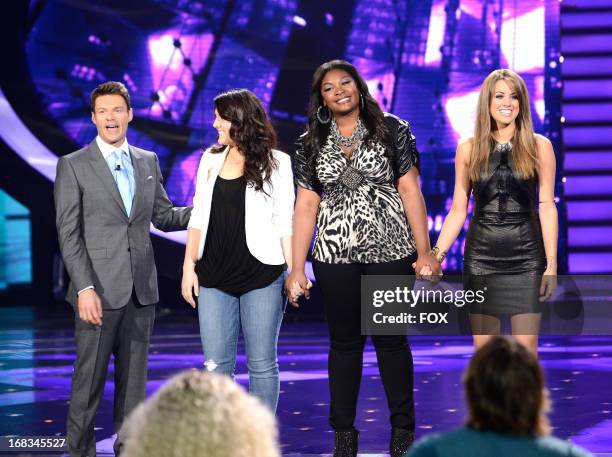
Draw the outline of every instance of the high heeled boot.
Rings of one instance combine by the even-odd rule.
[[[390,443],[390,457],[402,457],[407,451],[415,440],[415,435],[414,431],[398,428],[392,428]]]
[[[354,429],[353,430],[343,431],[334,431],[334,444],[333,457],[357,457],[358,439],[359,434],[358,430]]]

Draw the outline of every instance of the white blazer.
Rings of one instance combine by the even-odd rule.
[[[264,182],[264,189],[268,195],[261,191],[256,191],[252,185],[247,185],[245,196],[245,229],[247,246],[251,254],[261,262],[270,265],[277,265],[284,264],[285,260],[281,246],[281,237],[292,235],[292,222],[295,197],[291,161],[288,155],[278,150],[273,150],[273,155],[278,164],[271,177],[270,184]],[[208,148],[204,153],[199,164],[196,181],[196,189],[193,201],[193,209],[188,227],[201,230],[201,234],[198,249],[198,260],[202,257],[209,223],[213,191],[215,183],[227,155],[228,147],[221,153],[212,153]]]

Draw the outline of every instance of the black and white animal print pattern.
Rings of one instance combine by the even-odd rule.
[[[394,184],[394,168],[385,154],[384,144],[376,143],[372,146],[361,144],[354,150],[349,159],[329,137],[319,153],[314,174],[310,170],[303,150],[298,147],[294,159],[294,169],[296,184],[311,190],[322,188],[322,197],[317,217],[317,230],[312,255],[318,261],[329,263],[381,263],[405,258],[414,253],[416,249],[413,237],[405,216],[401,199]],[[415,143],[407,122],[393,116],[390,122],[398,122],[392,131],[396,136],[396,145],[404,147],[396,151],[396,174],[404,175],[418,159]]]

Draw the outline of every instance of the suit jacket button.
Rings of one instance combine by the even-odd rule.
[[[131,227],[132,225],[132,224],[130,221],[128,224],[128,227]]]
[[[131,250],[131,248],[128,247],[127,250],[129,253]]]

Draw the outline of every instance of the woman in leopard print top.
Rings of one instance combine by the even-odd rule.
[[[293,268],[285,286],[295,302],[296,281],[307,298],[310,285],[304,273],[307,254],[316,224],[317,232],[312,253],[314,274],[323,296],[330,335],[329,367],[330,423],[335,432],[334,457],[356,456],[358,433],[354,426],[358,393],[361,379],[363,350],[366,338],[361,334],[360,303],[361,275],[412,275],[415,261],[417,272],[428,265],[435,272],[440,266],[430,252],[425,203],[419,186],[418,155],[414,137],[407,122],[392,115],[383,113],[354,66],[345,61],[335,60],[321,65],[314,74],[309,109],[309,130],[299,138],[294,158],[294,175],[298,190],[293,225]],[[406,335],[373,335],[372,339],[390,409],[392,456],[402,456],[414,438],[413,363]]]
[[[322,194],[317,217],[317,231],[311,257],[320,262],[335,264],[358,263],[382,263],[411,257],[416,251],[416,245],[405,215],[400,196],[395,186],[394,167],[385,155],[386,145],[381,141],[375,141],[370,145],[362,144],[356,147],[349,158],[330,134],[318,155],[313,173],[304,149],[303,136],[295,143],[297,147],[294,158],[295,181],[298,186]],[[407,122],[393,115],[385,113],[385,120],[390,129],[397,131],[397,139],[403,146],[398,152],[397,160],[403,176],[412,166],[418,166],[418,155],[414,137]]]

